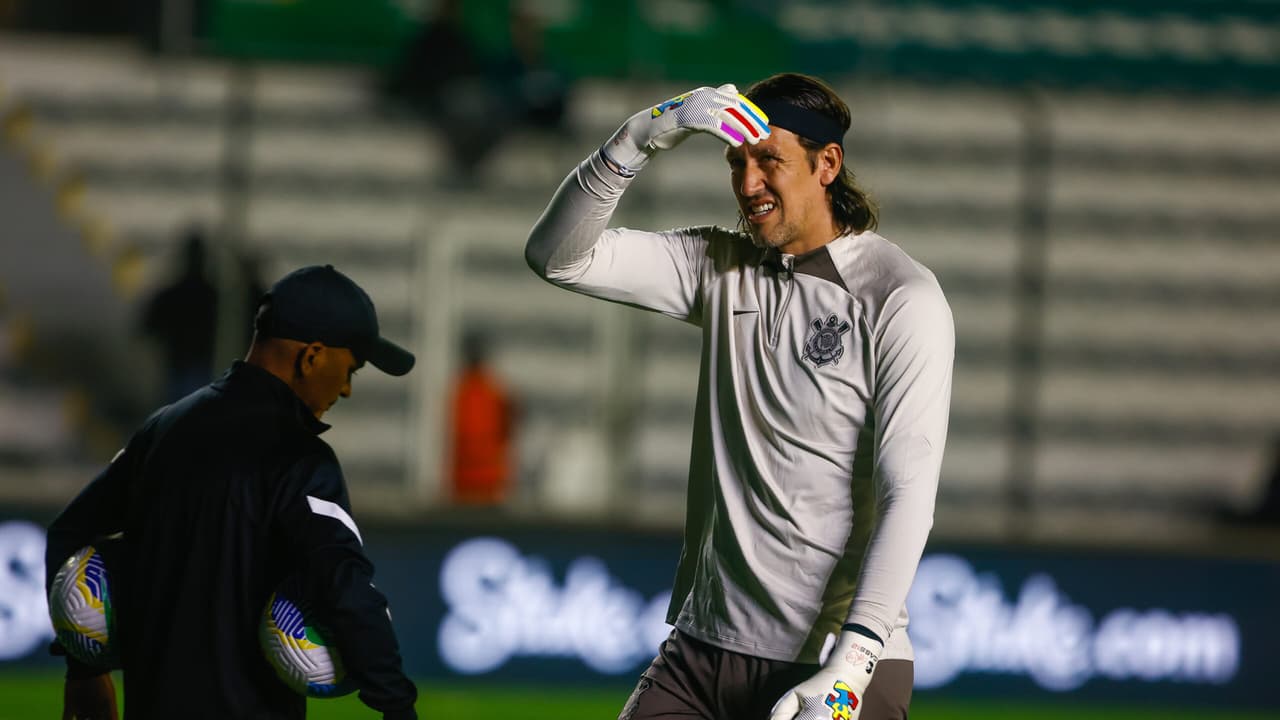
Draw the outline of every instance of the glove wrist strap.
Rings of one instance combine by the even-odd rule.
[[[876,641],[883,647],[885,643],[883,639],[876,633],[862,624],[854,623],[847,623],[841,626],[842,631],[846,631],[855,633]]]
[[[612,159],[606,150],[607,144],[601,146],[598,152],[601,158],[609,169],[621,177],[626,178],[634,178],[639,168],[631,168]]]

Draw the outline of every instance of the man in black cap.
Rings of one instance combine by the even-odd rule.
[[[341,656],[346,673],[358,687],[361,700],[390,720],[415,719],[416,688],[403,672],[386,599],[372,584],[373,567],[364,553],[340,466],[331,448],[317,436],[329,427],[319,419],[341,397],[350,397],[353,374],[366,362],[392,375],[405,375],[415,363],[412,354],[380,336],[374,305],[362,288],[330,266],[297,269],[277,282],[261,300],[249,354],[211,384],[154,413],[104,471],[66,507],[48,529],[47,578],[78,548],[122,533],[114,559],[109,557],[116,625],[113,641],[124,669],[126,718],[304,719],[306,701],[276,678],[259,647],[258,628],[268,596],[287,578],[295,582]],[[111,677],[68,658],[63,718],[114,718],[116,713]]]

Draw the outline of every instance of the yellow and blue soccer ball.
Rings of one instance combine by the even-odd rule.
[[[92,546],[85,546],[65,561],[54,576],[49,595],[49,613],[57,639],[67,652],[81,662],[108,671],[119,667],[119,657],[111,642],[114,631],[114,615],[107,569],[101,552]]]
[[[323,630],[312,624],[308,617],[308,608],[302,603],[293,599],[288,591],[282,588],[271,595],[264,610],[259,636],[262,648],[267,660],[279,678],[293,690],[310,697],[325,698],[341,696],[356,691],[356,685],[346,676],[338,650],[328,644]]]

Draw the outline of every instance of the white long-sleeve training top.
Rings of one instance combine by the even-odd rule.
[[[568,175],[530,234],[525,255],[534,271],[556,285],[588,295],[656,311],[701,327],[703,338],[690,467],[685,539],[667,620],[685,633],[721,648],[774,660],[816,663],[825,638],[846,622],[863,624],[887,640],[883,659],[913,659],[904,604],[930,529],[947,427],[955,336],[950,309],[933,274],[875,232],[849,233],[801,257],[757,248],[746,234],[712,226],[648,232],[606,226],[629,180],[611,171],[596,153]]]

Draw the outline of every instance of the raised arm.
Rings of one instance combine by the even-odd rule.
[[[560,286],[596,297],[631,304],[687,319],[693,313],[698,269],[705,247],[694,233],[677,231],[657,233],[607,227],[620,197],[654,152],[672,148],[696,132],[706,132],[733,146],[757,142],[770,134],[766,117],[729,84],[718,88],[699,88],[646,109],[629,118],[606,143],[566,177],[530,233],[525,252],[527,262],[539,276]]]
[[[606,229],[620,198],[635,176],[623,176],[608,164],[600,150],[583,161],[565,178],[531,231],[525,250],[526,262],[539,276],[554,282],[570,273],[589,259],[593,248]]]

